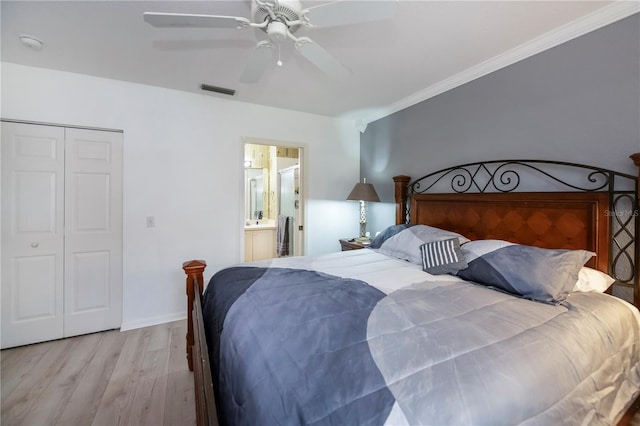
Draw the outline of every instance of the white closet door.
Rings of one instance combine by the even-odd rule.
[[[64,337],[120,327],[122,314],[122,134],[114,132],[76,129],[66,129],[65,200],[65,308]]]
[[[55,127],[1,122],[2,188],[2,282],[1,347],[5,348],[63,337],[63,277],[64,129]]]

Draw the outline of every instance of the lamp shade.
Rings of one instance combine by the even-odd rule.
[[[379,202],[380,200],[373,185],[369,183],[357,183],[347,198],[347,200],[363,201],[372,202]]]

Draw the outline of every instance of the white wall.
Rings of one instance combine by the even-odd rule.
[[[319,254],[339,250],[337,239],[357,234],[357,203],[343,201],[359,176],[359,133],[352,121],[343,120],[232,101],[209,95],[199,95],[143,85],[6,63],[1,63],[1,118],[124,130],[124,279],[123,328],[133,328],[182,318],[187,314],[181,263],[196,258],[208,261],[207,277],[223,267],[240,262],[242,255],[243,198],[242,173],[243,161],[242,136],[265,138],[304,145],[307,158],[306,254]],[[146,228],[146,216],[155,216],[156,228]]]

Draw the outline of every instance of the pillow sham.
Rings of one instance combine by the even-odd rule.
[[[579,270],[578,279],[572,291],[573,292],[604,292],[617,280],[605,273],[588,267],[584,267]]]
[[[397,225],[390,226],[381,232],[377,234],[371,243],[369,247],[372,248],[379,249],[384,242],[398,233],[405,229],[413,225],[405,224],[401,224]]]
[[[548,249],[516,244],[500,240],[477,240],[463,245],[462,249],[469,267],[458,272],[458,276],[466,280],[493,287],[524,298],[547,303],[556,304],[564,301],[577,282],[580,269],[595,253],[583,250]]]
[[[423,270],[434,275],[447,274],[454,274],[467,267],[467,263],[463,254],[460,248],[459,238],[451,238],[446,240],[429,242],[420,246]]]
[[[460,244],[469,241],[467,238],[457,233],[425,225],[395,225],[388,228],[376,237],[370,246],[372,248],[379,249],[379,252],[390,256],[409,261],[418,265],[422,265],[422,259],[420,246],[428,242],[445,240],[452,238],[458,238]]]

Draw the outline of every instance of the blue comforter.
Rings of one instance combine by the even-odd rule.
[[[372,357],[367,342],[367,321],[374,307],[386,295],[361,281],[344,279],[313,271],[278,268],[239,268],[226,269],[211,280],[203,308],[205,318],[212,318],[207,329],[207,339],[210,343],[210,358],[214,367],[213,375],[220,378],[218,396],[220,413],[225,425],[260,424],[266,425],[297,424],[383,424],[393,405],[394,399]],[[220,370],[241,372],[237,375],[220,374]],[[253,394],[262,396],[253,401]],[[234,395],[231,399],[220,395]]]
[[[640,328],[634,309],[605,294],[573,294],[562,305],[554,306],[521,299],[471,283],[430,280],[417,282],[387,294],[359,279],[345,278],[304,268],[240,266],[218,272],[207,286],[203,310],[219,416],[225,425],[288,425],[311,424],[346,425],[419,424],[551,424],[570,423],[612,424],[640,386]]]

